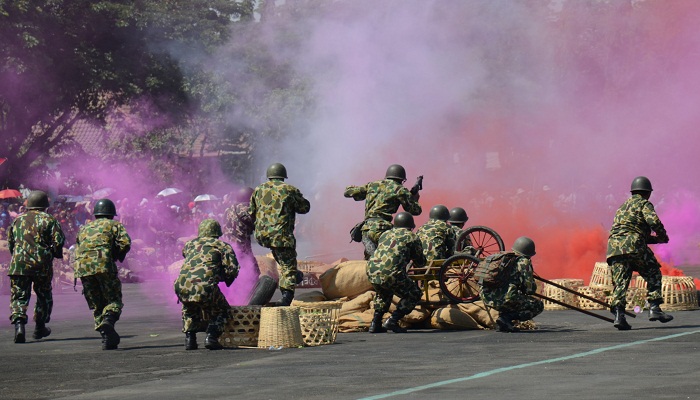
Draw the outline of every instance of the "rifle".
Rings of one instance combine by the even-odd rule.
[[[422,180],[423,182],[423,177],[421,174],[419,177],[418,175],[416,182],[410,190],[410,193],[414,196],[416,196],[417,195],[419,191],[423,189]]]

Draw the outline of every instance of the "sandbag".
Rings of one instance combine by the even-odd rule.
[[[351,260],[339,264],[323,273],[319,278],[324,295],[329,299],[336,299],[342,297],[353,297],[373,289],[366,275],[366,268],[367,262],[364,260]]]
[[[499,315],[498,311],[492,308],[487,308],[482,301],[474,301],[476,302],[458,304],[458,307],[464,312],[470,315],[478,324],[484,328],[491,329],[495,329],[495,321]]]
[[[373,318],[373,310],[367,310],[360,313],[353,313],[344,315],[339,317],[339,332],[365,332],[368,330]]]
[[[328,301],[321,291],[309,291],[311,292],[301,293],[295,294],[295,297],[292,303],[293,306],[299,303],[304,303]]]
[[[430,326],[435,329],[456,330],[478,330],[483,328],[479,323],[466,312],[459,307],[459,305],[451,305],[434,310],[430,319]]]
[[[348,314],[361,313],[370,309],[370,304],[374,298],[376,292],[372,291],[368,291],[357,296],[343,303],[343,304],[339,312],[340,316]]]

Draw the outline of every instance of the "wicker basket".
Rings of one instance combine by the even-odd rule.
[[[221,336],[220,341],[223,346],[228,348],[237,347],[256,347],[258,343],[258,337],[260,328],[261,306],[232,306],[229,312],[229,319],[224,331]]]
[[[591,278],[589,286],[596,289],[603,289],[612,291],[614,287],[612,278],[611,267],[605,262],[596,262],[594,268]]]
[[[546,283],[542,295],[574,306],[578,306],[578,297],[574,294],[554,286],[547,284]],[[571,289],[575,290],[579,287],[583,286],[583,280],[575,279],[556,279],[550,281],[552,282]],[[543,300],[545,310],[563,310],[568,308],[552,302],[547,300]]]
[[[661,290],[664,303],[663,310],[695,310],[699,308],[698,303],[698,293],[693,278],[689,276],[662,276],[662,286]],[[635,281],[635,285],[646,294],[646,283],[642,277],[638,276]]]
[[[597,299],[601,301],[607,301],[607,296],[610,292],[606,289],[599,288],[587,286],[582,286],[575,289],[583,295]],[[607,308],[603,305],[593,301],[582,297],[578,297],[578,307],[585,310],[603,310]]]
[[[342,302],[311,302],[298,304],[300,308],[300,319],[301,331],[304,342],[307,346],[315,346],[334,343],[339,329],[339,311],[342,306]]]
[[[287,307],[263,307],[261,310],[260,325],[257,348],[281,347],[285,348],[290,347],[297,347],[304,346],[304,341],[301,332],[299,313],[299,307],[291,306]]]

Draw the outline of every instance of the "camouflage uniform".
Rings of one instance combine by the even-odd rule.
[[[430,219],[417,230],[417,235],[421,241],[424,255],[428,262],[437,259],[444,259],[448,258],[454,254],[456,240],[453,229],[444,221],[436,219]]]
[[[250,207],[247,203],[237,203],[226,209],[226,222],[224,232],[226,236],[231,242],[235,253],[241,267],[248,266],[252,266],[251,274],[257,278],[261,274],[251,246],[251,236],[254,230],[254,221],[249,211]]]
[[[611,266],[614,289],[611,306],[613,310],[619,306],[624,309],[626,305],[626,292],[629,286],[633,271],[637,271],[647,283],[647,299],[650,303],[655,302],[662,305],[663,299],[661,292],[662,279],[661,266],[647,244],[666,243],[669,239],[666,231],[655,211],[653,204],[638,194],[634,194],[621,205],[615,215],[613,224],[610,231],[607,250],[607,263]],[[656,233],[656,237],[651,236],[652,231]]]
[[[510,272],[507,276],[506,283],[498,288],[494,288],[480,287],[480,295],[485,304],[497,310],[500,314],[512,316],[512,319],[523,321],[529,320],[540,314],[544,309],[544,305],[542,301],[531,296],[537,291],[537,285],[534,279],[531,261],[529,258],[512,253],[517,257],[517,261],[512,261],[509,266]]]
[[[406,272],[406,268],[409,262],[413,260],[413,265],[420,268],[426,265],[421,242],[417,235],[405,228],[394,228],[385,232],[380,236],[377,249],[367,264],[366,272],[369,280],[376,292],[374,303],[375,312],[386,313],[389,309],[393,296],[397,295],[401,299],[397,306],[397,311],[403,315],[410,313],[420,299],[422,293],[416,282],[411,279]]]
[[[362,242],[365,248],[365,259],[369,259],[377,248],[380,235],[392,228],[392,214],[396,213],[400,205],[406,211],[413,215],[420,215],[422,211],[421,206],[406,187],[392,179],[389,178],[369,183],[363,186],[349,186],[345,189],[344,196],[348,198],[352,197],[356,201],[365,200],[365,222],[362,228]]]
[[[98,218],[81,226],[77,236],[76,243],[74,270],[74,275],[76,279],[80,278],[83,288],[83,294],[89,307],[93,312],[95,330],[100,331],[106,316],[111,315],[114,321],[118,321],[123,307],[121,285],[115,260],[123,261],[130,249],[131,240],[124,226],[118,221],[106,218]]]
[[[203,315],[210,316],[208,332],[215,332],[217,337],[224,330],[228,317],[230,307],[218,284],[221,280],[230,285],[238,275],[239,267],[238,262],[231,246],[216,238],[220,237],[220,227],[214,219],[206,219],[200,224],[198,237],[187,242],[182,251],[185,261],[174,284],[174,290],[182,306],[183,333],[197,332],[201,326]]]
[[[11,289],[10,306],[11,311],[10,320],[14,323],[27,323],[27,310],[31,296],[32,284],[37,298],[34,313],[34,319],[38,324],[49,323],[53,305],[51,281],[53,277],[53,269],[52,262],[53,258],[62,258],[65,237],[60,225],[57,220],[47,213],[39,210],[30,210],[15,219],[9,229],[8,236],[8,246],[12,258],[9,265],[8,274],[10,278]]]
[[[294,229],[296,214],[307,214],[310,209],[310,203],[297,188],[280,180],[271,179],[255,188],[250,203],[250,213],[255,223],[255,238],[260,245],[270,249],[275,260],[280,267],[279,286],[282,290],[294,291],[297,284],[297,263],[296,240],[294,236]]]

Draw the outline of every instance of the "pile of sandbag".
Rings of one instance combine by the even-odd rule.
[[[346,332],[366,331],[369,327],[374,314],[373,303],[375,293],[366,276],[366,261],[341,259],[332,264],[330,268],[319,276],[322,291],[315,291],[298,294],[295,298],[293,306],[303,302],[338,301],[344,302],[339,314],[339,331]],[[481,301],[471,303],[444,305],[439,305],[438,302],[446,300],[442,294],[437,281],[431,281],[428,285],[429,303],[417,305],[415,309],[401,320],[401,325],[408,328],[455,329],[459,330],[482,329],[492,329],[498,316],[497,311],[486,308]],[[388,318],[391,312],[395,311],[399,299],[395,296],[389,311],[384,317]]]

